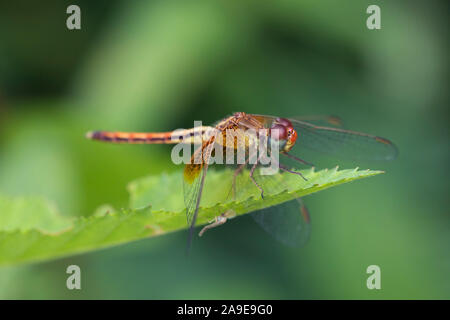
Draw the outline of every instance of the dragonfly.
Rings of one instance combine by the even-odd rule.
[[[336,116],[291,118],[237,112],[210,126],[199,126],[189,129],[175,131],[141,133],[133,132],[90,131],[86,138],[111,143],[146,144],[195,144],[194,152],[184,167],[183,176],[183,185],[187,222],[189,227],[188,250],[192,239],[211,158],[216,155],[217,150],[230,151],[235,155],[243,150],[244,158],[234,169],[231,189],[232,199],[236,199],[239,176],[245,168],[249,168],[249,178],[263,199],[268,188],[283,190],[287,187],[279,180],[275,180],[269,175],[258,175],[256,169],[263,167],[261,155],[250,155],[250,149],[254,150],[262,141],[269,142],[268,153],[281,155],[283,159],[288,159],[295,163],[294,168],[285,166],[282,160],[275,164],[281,172],[296,175],[301,179],[308,180],[298,169],[302,166],[314,166],[311,162],[304,160],[301,155],[307,149],[338,156],[372,160],[394,160],[398,153],[396,146],[388,139],[365,133],[348,130],[341,128],[341,120]],[[288,245],[303,243],[309,238],[310,220],[309,212],[301,199],[297,198],[285,204],[261,210],[251,214],[255,221],[266,231],[272,234],[281,242]],[[199,232],[200,237],[208,230],[223,224],[235,214],[231,211],[226,211],[212,221]],[[250,134],[241,139],[242,132]],[[278,142],[273,148],[272,141]]]

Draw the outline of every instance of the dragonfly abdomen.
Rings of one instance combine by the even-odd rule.
[[[91,132],[87,133],[86,137],[90,139],[112,143],[145,144],[165,144],[178,143],[180,140],[173,140],[170,132],[154,133],[144,133],[122,132],[96,131]]]
[[[211,134],[213,128],[209,127],[194,127],[196,128],[166,132],[143,133],[133,132],[122,132],[100,131],[92,131],[87,133],[86,137],[90,139],[100,141],[112,143],[135,144],[170,144],[185,143],[189,144],[196,143],[201,143],[209,139],[208,132]]]

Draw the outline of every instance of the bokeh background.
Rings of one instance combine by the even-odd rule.
[[[119,146],[94,143],[84,139],[84,132],[93,129],[144,131],[160,131],[190,127],[196,119],[209,124],[235,111],[285,116],[327,114],[340,115],[348,128],[387,137],[396,143],[401,153],[397,160],[389,163],[360,163],[359,167],[386,170],[386,174],[321,192],[306,198],[313,222],[312,236],[307,246],[296,250],[277,243],[247,217],[235,219],[196,242],[188,260],[185,256],[185,231],[94,252],[34,265],[4,267],[0,269],[0,298],[51,299],[107,298],[144,299],[241,299],[369,299],[450,298],[449,132],[448,1],[250,1],[104,1],[0,1],[0,193],[8,195],[42,195],[56,203],[64,215],[88,215],[105,202],[121,208],[128,206],[127,183],[142,176],[179,170],[170,160],[170,146]],[[65,286],[67,265],[78,264],[82,271],[82,291],[68,291]],[[66,7],[78,3],[82,13],[82,30],[71,31],[66,28]],[[371,31],[366,28],[366,8],[371,4],[380,5],[382,30]],[[381,290],[366,289],[366,267],[373,264],[381,266]],[[338,160],[332,159],[330,164],[345,166]]]

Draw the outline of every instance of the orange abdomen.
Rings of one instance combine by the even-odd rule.
[[[164,144],[179,143],[180,139],[173,140],[171,136],[171,132],[153,133],[144,133],[122,132],[96,131],[87,133],[86,137],[90,139],[95,140],[113,143],[143,144]]]

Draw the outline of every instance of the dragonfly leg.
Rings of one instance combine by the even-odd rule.
[[[253,176],[255,170],[258,163],[257,161],[252,167],[250,171],[250,177],[252,181],[258,188],[261,192],[261,198],[264,199],[264,191],[261,186],[257,183]]]
[[[214,217],[216,218],[209,223],[211,224],[209,224],[202,228],[202,229],[199,233],[200,238],[207,230],[208,230],[219,226],[224,224],[229,218],[233,218],[235,215],[235,214],[232,210],[228,210],[220,215],[221,216]]]
[[[315,167],[315,165],[302,159],[290,154],[286,152],[280,152],[284,155],[294,160],[309,166],[314,167]]]
[[[294,174],[296,174],[300,176],[306,181],[308,181],[308,179],[303,176],[301,172],[299,172],[293,171],[280,164],[279,163],[279,168],[284,171]]]

